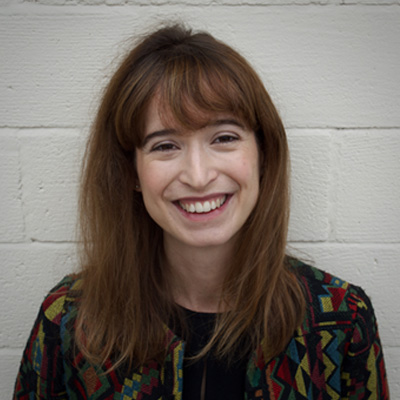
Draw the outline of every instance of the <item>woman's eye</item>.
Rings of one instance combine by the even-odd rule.
[[[239,140],[238,139],[238,137],[231,135],[224,135],[217,137],[214,142],[217,143],[228,143]]]
[[[158,151],[162,152],[174,150],[177,148],[174,144],[170,143],[160,143],[162,144],[155,145],[151,150],[151,152]]]

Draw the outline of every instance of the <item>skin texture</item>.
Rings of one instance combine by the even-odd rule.
[[[140,188],[147,211],[164,232],[164,247],[168,261],[174,272],[176,287],[185,287],[186,297],[193,297],[193,292],[201,292],[204,298],[208,296],[216,301],[218,286],[222,282],[227,261],[232,251],[235,237],[254,208],[259,192],[259,172],[258,149],[254,132],[248,130],[241,121],[229,114],[204,116],[206,122],[202,128],[190,131],[178,125],[171,115],[166,115],[156,97],[151,103],[147,112],[143,147],[136,150],[136,165]],[[195,209],[207,212],[189,212]],[[188,301],[180,301],[187,305]]]

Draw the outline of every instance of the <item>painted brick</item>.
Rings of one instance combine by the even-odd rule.
[[[78,176],[81,163],[81,155],[83,151],[83,136],[76,131],[71,131],[52,129],[39,131],[25,131],[21,136],[21,148],[22,182],[24,189],[25,218],[27,235],[31,240],[48,241],[69,241],[75,239]]]
[[[362,5],[390,5],[399,4],[399,0],[204,0],[200,1],[192,0],[3,0],[6,4],[19,3],[36,3],[46,5],[58,5],[67,6],[71,5],[75,6],[79,4],[86,5],[102,5],[100,4],[125,6],[128,5],[156,5],[160,6],[177,4],[188,5],[206,6],[212,4],[238,6],[257,5],[266,6],[270,5],[283,6],[293,5],[291,6],[302,5],[327,5],[331,4],[340,5],[353,5],[357,4]]]
[[[0,400],[8,400],[12,398],[13,391],[15,379],[17,374],[22,354],[22,350],[11,350],[4,351],[4,349],[0,349],[0,377],[1,375],[0,384]]]
[[[385,355],[386,368],[389,382],[390,392],[391,399],[400,399],[400,382],[398,377],[400,376],[400,347],[392,347],[385,350],[384,356]]]
[[[337,192],[336,227],[336,240],[358,242],[400,242],[400,209],[399,205],[400,193],[400,130],[381,131],[369,130],[363,131],[337,133],[337,139],[339,146],[339,170]]]
[[[43,298],[48,292],[63,276],[73,271],[76,267],[75,245],[60,245],[25,244],[23,245],[0,245],[0,257],[2,268],[2,273],[0,279],[0,313],[1,317],[0,332],[0,347],[19,348],[24,347]]]
[[[288,130],[288,136],[291,159],[291,213],[289,235],[289,240],[294,241],[318,241],[327,240],[329,235],[329,217],[328,219],[329,199],[330,169],[330,134],[320,131],[314,131],[310,133],[305,130]]]
[[[24,240],[25,236],[24,229],[24,222],[21,197],[22,193],[20,168],[19,145],[19,141],[15,131],[3,130],[0,137],[0,185],[1,189],[0,204],[0,242],[16,242]]]
[[[186,21],[192,26],[208,30],[239,49],[255,64],[280,107],[287,125],[294,127],[361,127],[374,126],[387,127],[400,126],[400,115],[397,108],[400,98],[398,71],[400,67],[400,23],[400,11],[398,7],[319,6],[309,7],[220,6],[214,5],[209,7],[172,5],[142,7],[138,6],[122,7],[70,7],[65,14],[62,7],[40,7],[29,4],[29,16],[23,13],[23,6],[0,18],[0,32],[4,44],[0,75],[0,86],[4,94],[0,101],[0,121],[7,126],[74,126],[86,124],[90,120],[88,106],[106,74],[105,67],[119,51],[123,40],[139,31],[169,19]]]
[[[400,3],[399,0],[341,0],[344,5],[352,5],[356,4],[369,5],[380,5],[378,6],[387,5],[396,5]]]

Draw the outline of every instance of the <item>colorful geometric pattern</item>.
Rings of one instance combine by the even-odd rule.
[[[247,399],[388,399],[389,395],[382,351],[375,318],[371,303],[361,288],[349,284],[324,272],[297,262],[297,271],[304,288],[308,303],[307,314],[302,325],[296,332],[283,353],[266,364],[260,352],[252,362],[257,368],[248,368],[248,378],[249,386]]]
[[[372,305],[362,289],[302,263],[294,261],[293,265],[303,285],[308,305],[307,312],[302,324],[295,333],[282,354],[267,362],[260,348],[255,351],[248,363],[245,398],[249,400],[330,399],[388,399],[389,395],[381,344]],[[15,388],[14,399],[87,399],[150,400],[171,399],[182,400],[184,342],[167,329],[168,354],[162,366],[154,361],[136,370],[128,371],[122,367],[105,374],[112,364],[108,362],[105,366],[93,367],[74,347],[72,331],[77,311],[76,299],[69,297],[70,289],[76,289],[80,283],[78,276],[68,276],[53,289],[43,303],[24,352]]]

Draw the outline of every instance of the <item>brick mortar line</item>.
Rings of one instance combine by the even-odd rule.
[[[286,7],[325,6],[354,6],[358,5],[369,6],[386,6],[399,5],[400,2],[395,0],[383,3],[378,1],[374,2],[365,2],[361,0],[349,2],[344,0],[310,1],[299,2],[295,0],[278,3],[274,2],[265,2],[261,1],[255,2],[249,2],[243,1],[240,3],[224,2],[212,1],[206,4],[195,3],[183,1],[171,1],[162,3],[152,2],[147,3],[124,0],[114,2],[103,0],[97,3],[94,3],[89,0],[78,0],[65,4],[54,2],[41,1],[35,2],[27,0],[23,0],[20,4],[32,4],[35,6],[45,6],[66,7],[87,6],[92,7],[105,6],[109,7],[128,6],[152,7],[150,6],[160,7],[180,5],[189,5],[197,8],[200,7],[226,6],[235,7],[247,6],[278,7]]]

